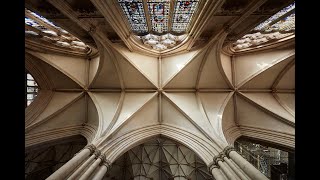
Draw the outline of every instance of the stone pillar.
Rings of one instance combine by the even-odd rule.
[[[268,180],[268,178],[257,169],[250,163],[235,151],[235,149],[231,146],[227,146],[224,150],[226,155],[234,161],[249,177],[255,180]]]
[[[77,154],[70,160],[61,167],[47,178],[46,180],[50,180],[65,179],[78,165],[94,152],[96,148],[95,146],[91,144],[92,145],[87,146]]]
[[[76,170],[68,179],[69,180],[73,180],[77,179],[88,165],[91,165],[92,161],[97,157],[97,155],[99,156],[100,155],[100,151],[98,150],[92,155],[91,155],[89,159],[88,159],[78,168]]]
[[[217,164],[227,177],[228,179],[233,180],[239,180],[228,168],[223,162],[223,159],[219,156],[217,156],[213,158],[213,160],[215,163],[216,164]]]
[[[105,157],[104,153],[103,155],[99,156],[96,160],[84,173],[79,179],[80,180],[87,180],[94,171],[99,165],[101,162]]]
[[[111,169],[111,163],[107,160],[105,158],[105,160],[100,163],[102,163],[100,168],[97,173],[93,176],[92,180],[101,180],[107,172],[108,171]]]
[[[219,167],[215,164],[214,160],[210,166],[209,165],[209,170],[212,174],[215,180],[226,180],[223,175],[219,170]]]
[[[224,159],[225,161],[229,166],[235,173],[238,177],[240,177],[241,180],[251,180],[245,176],[231,161],[225,156]]]

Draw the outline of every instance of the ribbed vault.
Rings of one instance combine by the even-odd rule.
[[[26,110],[26,147],[61,138],[80,134],[87,138],[88,144],[92,143],[99,147],[109,160],[114,161],[130,149],[159,135],[163,135],[183,144],[196,153],[203,162],[207,165],[212,161],[212,157],[217,155],[226,146],[233,143],[235,139],[241,136],[252,137],[270,142],[277,143],[290,148],[294,148],[295,122],[294,82],[295,52],[294,47],[283,47],[239,54],[226,54],[221,50],[227,33],[223,32],[220,36],[210,39],[208,44],[200,48],[164,56],[150,56],[133,51],[121,43],[115,44],[101,34],[99,28],[92,30],[89,22],[82,19],[77,19],[68,6],[55,0],[49,0],[62,12],[71,12],[64,14],[88,31],[96,42],[100,54],[86,57],[65,56],[58,54],[26,50],[28,64],[26,68],[30,70],[35,79],[40,78],[39,85],[41,89],[38,97]]]
[[[45,141],[58,135],[65,136],[79,133],[84,135],[91,141],[97,141],[102,145],[109,141],[116,141],[120,136],[152,126],[157,126],[160,130],[164,125],[190,132],[196,137],[212,142],[217,152],[229,143],[241,135],[252,136],[282,144],[294,148],[294,83],[294,49],[283,49],[231,57],[220,52],[223,38],[202,49],[167,57],[151,57],[129,51],[125,48],[118,45],[108,48],[99,45],[100,49],[100,55],[90,59],[70,58],[57,55],[34,52],[28,52],[28,56],[34,58],[34,62],[39,64],[39,69],[48,70],[47,77],[53,85],[49,91],[50,97],[45,100],[42,112],[32,117],[27,126],[27,143]],[[161,130],[157,133],[162,134]]]
[[[160,136],[148,141],[133,148],[128,151],[116,160],[110,170],[105,179],[152,179],[156,180],[169,179],[185,180],[188,179],[205,180],[214,179],[208,170],[207,166],[193,151],[181,144]]]

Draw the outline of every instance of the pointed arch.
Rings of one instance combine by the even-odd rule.
[[[135,130],[114,139],[110,139],[99,143],[98,146],[106,155],[107,159],[113,162],[119,157],[130,149],[159,135],[162,135],[168,138],[178,142],[182,144],[190,149],[196,153],[207,165],[211,162],[213,157],[219,154],[222,150],[218,145],[206,138],[202,138],[197,136],[192,133],[182,129],[168,125],[162,125],[154,125]]]

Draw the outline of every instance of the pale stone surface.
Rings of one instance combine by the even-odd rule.
[[[86,148],[81,151],[74,157],[65,164],[51,175],[46,179],[49,180],[53,180],[62,179],[66,178],[71,171],[76,167],[85,159],[90,155],[90,150]]]
[[[231,151],[229,154],[230,158],[234,160],[239,166],[242,169],[247,173],[250,178],[257,180],[267,180],[269,179],[265,176],[251,164],[247,161],[240,155],[236,152],[235,151]]]
[[[294,49],[290,47],[286,49],[274,46],[279,49],[267,49],[268,51],[250,51],[250,53],[222,53],[221,45],[231,39],[224,39],[229,32],[232,36],[233,27],[242,32],[243,26],[250,27],[250,23],[240,23],[247,17],[242,14],[235,20],[232,14],[224,17],[214,17],[214,13],[223,13],[218,10],[222,1],[205,1],[210,8],[209,12],[199,13],[213,16],[213,18],[195,19],[189,35],[180,47],[159,54],[143,50],[139,44],[134,44],[133,35],[117,11],[116,3],[112,1],[91,1],[106,19],[111,31],[105,31],[103,23],[88,20],[83,17],[80,21],[74,14],[71,6],[62,1],[50,0],[50,3],[75,23],[83,28],[95,41],[99,54],[89,62],[90,55],[78,57],[52,53],[43,53],[42,47],[27,47],[33,54],[39,57],[39,67],[54,85],[48,89],[55,93],[68,95],[54,95],[45,110],[34,115],[37,123],[42,125],[27,127],[26,144],[37,145],[41,143],[77,134],[85,136],[89,143],[100,144],[96,147],[112,162],[131,149],[155,137],[162,136],[169,138],[188,147],[198,155],[207,166],[211,163],[213,157],[217,156],[228,143],[232,143],[238,136],[247,135],[294,148],[294,116],[270,93],[278,90],[294,92],[294,66],[288,69],[289,60],[280,60],[288,56],[294,56]],[[77,173],[83,179],[92,178],[100,180],[109,169],[100,163],[100,158],[92,163],[92,156],[85,162],[89,155],[88,150],[83,150],[48,179],[64,179],[78,167],[70,178],[78,178]],[[218,179],[251,179],[265,179],[262,174],[232,151],[230,155],[238,165],[232,164],[232,160],[218,161],[219,167],[211,169],[211,173]],[[280,99],[294,112],[294,95],[279,95]],[[250,14],[256,11],[263,1],[259,1],[249,6],[246,13]],[[121,40],[110,40],[106,35],[114,29]],[[84,98],[76,99],[81,93],[85,94]],[[235,60],[232,68],[231,58]],[[205,39],[196,39],[201,35]],[[42,49],[42,54],[36,51]],[[253,92],[243,92],[249,89]],[[223,26],[228,24],[235,27]],[[280,81],[276,87],[276,80]],[[42,76],[40,73],[34,77]]]

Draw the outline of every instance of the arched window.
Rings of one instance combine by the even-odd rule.
[[[26,72],[26,107],[30,105],[33,101],[37,95],[39,90],[39,86],[38,85],[31,74],[28,72]]]

